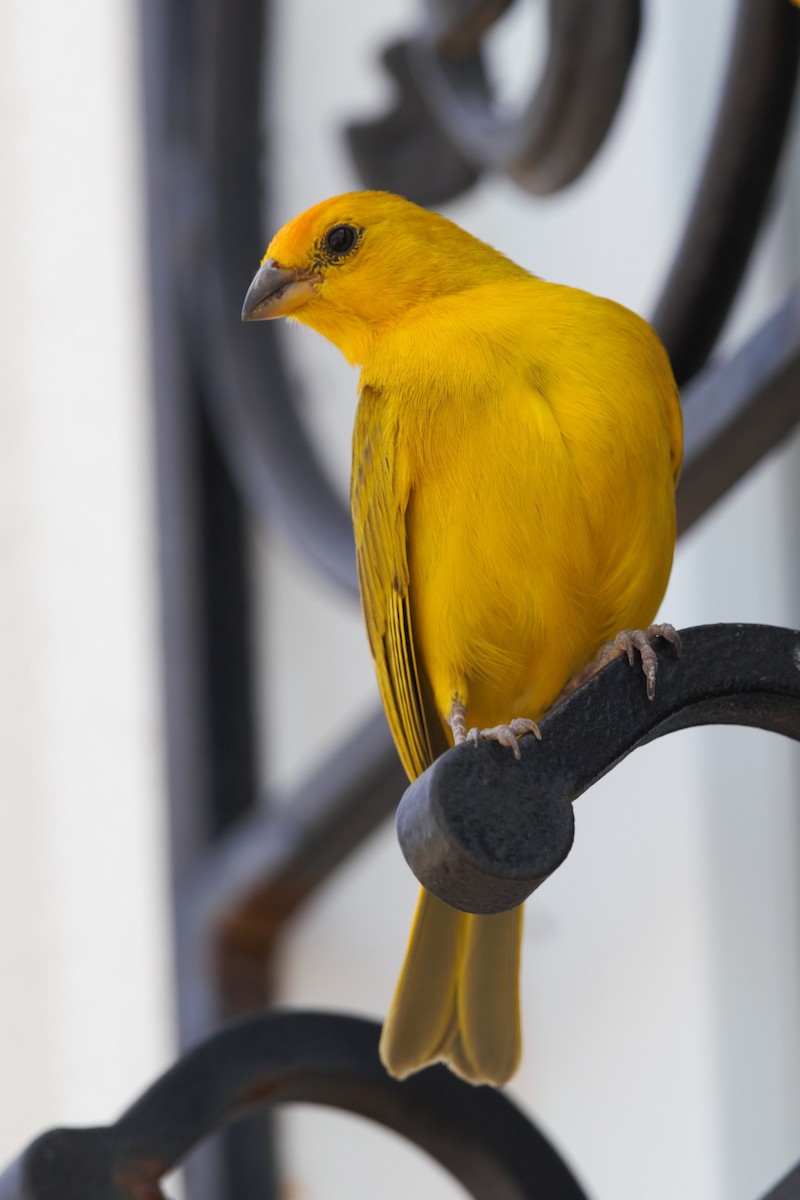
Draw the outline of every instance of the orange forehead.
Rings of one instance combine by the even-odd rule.
[[[348,194],[323,201],[295,217],[281,228],[272,239],[264,257],[289,262],[295,257],[308,253],[318,241],[329,225],[354,221]]]
[[[365,227],[378,221],[402,219],[406,221],[423,216],[429,222],[432,216],[400,196],[378,191],[345,193],[320,202],[292,219],[277,232],[270,243],[265,256],[289,263],[308,254],[330,226],[343,223]]]

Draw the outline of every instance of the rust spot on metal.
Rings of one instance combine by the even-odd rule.
[[[114,1183],[132,1200],[166,1200],[161,1189],[158,1181],[170,1168],[171,1164],[152,1158],[137,1158],[117,1167],[113,1175]]]

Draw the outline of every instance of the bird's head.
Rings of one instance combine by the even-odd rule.
[[[273,238],[245,298],[242,317],[246,321],[286,316],[305,324],[332,340],[351,362],[360,362],[382,330],[413,308],[442,296],[477,287],[493,278],[527,274],[520,268],[446,219],[397,196],[380,192],[359,192],[327,199],[290,221]]]

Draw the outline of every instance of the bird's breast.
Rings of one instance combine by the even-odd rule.
[[[414,442],[411,489],[406,524],[415,644],[432,683],[440,711],[446,711],[454,690],[469,690],[472,709],[486,710],[488,723],[508,719],[507,705],[525,701],[527,716],[551,699],[562,685],[579,643],[587,640],[576,604],[569,599],[591,577],[594,552],[576,475],[551,412],[544,403],[528,395],[491,397],[465,414],[441,410]],[[505,714],[493,710],[505,699]]]

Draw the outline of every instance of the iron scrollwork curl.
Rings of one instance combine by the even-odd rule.
[[[421,35],[408,45],[419,89],[427,99],[429,114],[452,144],[478,168],[506,173],[527,190],[541,195],[557,191],[578,178],[604,141],[622,98],[638,40],[640,21],[640,0],[603,0],[587,4],[584,0],[548,0],[548,53],[540,81],[518,114],[507,117],[494,104],[483,63],[481,44],[487,28],[510,4],[485,0],[477,4],[452,0],[448,3],[429,3],[429,20]]]
[[[348,134],[351,150],[363,179],[370,186],[392,188],[423,204],[439,204],[455,196],[487,170],[506,173],[528,191],[542,195],[561,189],[579,177],[600,148],[619,108],[637,45],[640,27],[640,0],[603,0],[600,4],[578,0],[550,0],[548,7],[548,54],[539,81],[517,114],[504,113],[494,100],[485,65],[483,42],[492,25],[513,5],[514,0],[428,0],[426,21],[418,35],[392,45],[384,60],[397,85],[396,108],[378,121],[351,125]],[[428,170],[434,138],[446,168]],[[395,135],[401,126],[408,137],[399,141]]]

